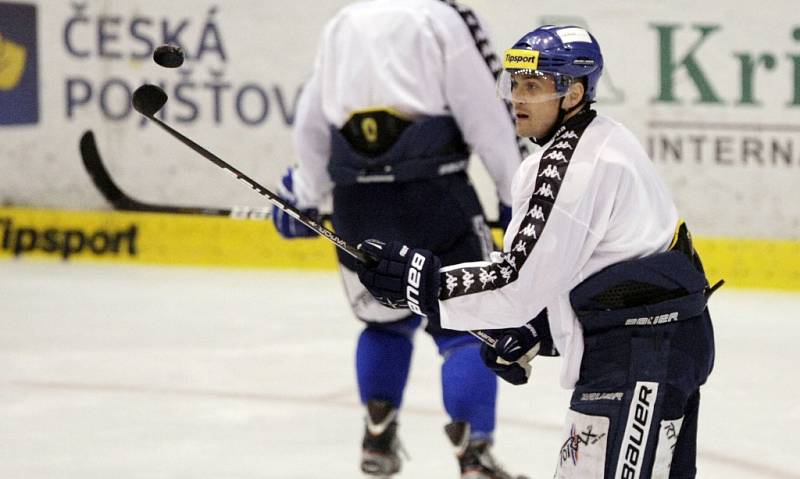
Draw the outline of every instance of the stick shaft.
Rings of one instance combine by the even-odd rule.
[[[331,242],[336,246],[360,261],[367,263],[371,261],[364,253],[348,243],[314,219],[306,215],[289,203],[236,168],[182,134],[154,116],[144,115],[149,119],[154,122],[172,136],[205,158],[221,168],[230,172],[238,179],[247,183],[250,187],[263,196],[271,203]]]

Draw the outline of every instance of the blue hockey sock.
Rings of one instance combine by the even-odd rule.
[[[471,439],[479,439],[492,440],[496,417],[495,413],[497,390],[497,377],[483,363],[480,358],[480,343],[470,336],[458,336],[460,337],[435,338],[440,352],[444,358],[442,369],[442,386],[445,409],[453,421],[467,421],[471,428]]]
[[[413,347],[411,338],[415,329],[419,324],[419,319],[415,318],[386,325],[368,325],[362,332],[359,338],[356,353],[356,371],[361,401],[364,405],[371,399],[379,399],[388,401],[398,408],[401,404],[403,395],[409,372]]]

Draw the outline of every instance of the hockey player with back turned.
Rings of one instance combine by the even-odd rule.
[[[488,259],[492,244],[480,204],[465,170],[471,149],[481,157],[497,188],[502,218],[510,219],[510,183],[521,158],[510,112],[496,96],[492,66],[499,74],[499,64],[478,21],[469,9],[449,0],[374,0],[355,3],[339,11],[325,26],[313,73],[300,98],[294,125],[294,140],[299,163],[283,177],[279,192],[308,214],[315,214],[328,195],[332,195],[334,231],[353,245],[377,235],[399,238],[435,252],[447,264]],[[398,416],[410,367],[413,336],[423,319],[407,310],[390,309],[376,301],[357,280],[355,260],[346,254],[338,254],[344,288],[356,316],[365,323],[356,350],[357,381],[361,400],[367,410],[360,468],[368,475],[390,477],[401,469]],[[464,332],[444,331],[433,321],[424,328],[435,342],[442,359],[441,378],[444,406],[452,422],[444,429],[455,448],[462,479],[511,479],[490,454],[495,424],[497,377],[481,362],[479,341]],[[276,208],[273,215],[277,229],[286,238],[312,236],[312,231]]]
[[[504,239],[504,252],[493,254],[491,261],[442,266],[435,253],[398,242],[367,241],[360,247],[380,259],[376,266],[360,266],[359,278],[375,296],[393,302],[405,301],[451,330],[480,330],[497,341],[481,349],[484,360],[499,376],[517,385],[528,381],[532,357],[556,349],[562,357],[561,384],[573,390],[555,478],[693,478],[696,474],[695,460],[700,386],[705,382],[713,366],[714,337],[706,299],[720,283],[710,288],[685,224],[680,220],[670,195],[638,141],[627,128],[591,109],[604,60],[595,37],[580,27],[550,25],[525,34],[504,56],[504,70],[498,83],[498,93],[513,102],[518,135],[531,137],[544,148],[524,161],[512,182],[513,216]]]

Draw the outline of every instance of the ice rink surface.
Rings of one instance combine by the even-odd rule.
[[[336,273],[270,272],[0,261],[0,479],[152,479],[359,478],[358,461],[363,422],[356,392],[353,359],[359,325],[350,315]],[[717,366],[703,392],[700,417],[699,478],[800,478],[800,412],[799,393],[800,294],[745,291],[723,288],[710,300],[717,333]],[[540,479],[553,477],[569,393],[557,387],[558,359],[536,358],[533,383],[520,387],[501,384],[495,452],[508,469]],[[418,333],[413,367],[400,420],[400,437],[411,456],[399,478],[457,478],[457,467],[442,428],[447,421],[440,401],[439,360],[431,339]]]

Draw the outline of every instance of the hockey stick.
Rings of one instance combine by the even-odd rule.
[[[375,260],[350,245],[330,231],[289,204],[223,160],[153,116],[166,104],[167,96],[159,87],[145,85],[134,92],[134,108],[140,113],[157,124],[171,135],[216,165],[233,173],[237,179],[241,179],[279,208],[286,212],[360,261],[367,263]],[[82,135],[80,142],[80,151],[84,165],[92,180],[103,195],[115,208],[125,210],[183,214],[198,214],[222,216],[228,216],[236,218],[266,218],[270,216],[263,208],[235,207],[231,209],[194,207],[152,204],[141,202],[129,196],[115,184],[104,165],[96,144],[93,132],[89,130]],[[494,346],[494,339],[481,331],[469,331],[473,336],[490,346]],[[253,212],[265,212],[254,217]]]
[[[243,181],[277,207],[305,225],[353,257],[365,263],[372,263],[374,259],[351,245],[324,226],[249,177],[239,170],[182,134],[154,116],[164,105],[168,98],[165,92],[157,86],[148,84],[140,87],[134,92],[132,102],[134,109],[197,153],[221,168],[230,172],[238,179]]]
[[[176,214],[192,214],[229,217],[236,219],[257,219],[262,220],[271,218],[271,207],[234,206],[230,208],[181,206],[177,205],[150,203],[143,202],[131,196],[121,189],[111,177],[100,153],[92,130],[87,130],[80,138],[80,154],[86,170],[95,185],[106,200],[116,209],[126,211],[137,211]],[[498,220],[487,221],[487,225],[491,228],[502,228]],[[331,215],[321,215],[321,222],[331,221]]]
[[[192,214],[229,217],[239,219],[268,219],[271,215],[271,207],[234,206],[230,208],[196,207],[149,203],[142,202],[125,193],[113,180],[104,164],[98,149],[94,135],[91,130],[87,130],[80,139],[80,152],[83,163],[91,179],[103,196],[115,209],[127,211],[136,211],[181,214]]]

